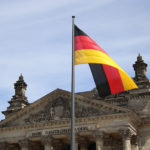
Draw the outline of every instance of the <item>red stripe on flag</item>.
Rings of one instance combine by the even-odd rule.
[[[75,36],[75,50],[87,49],[91,49],[98,50],[107,54],[99,45],[88,36]]]
[[[124,90],[123,84],[119,73],[117,69],[111,66],[105,65],[104,64],[102,65],[106,75],[110,88],[112,94],[119,93],[119,92],[123,92]]]

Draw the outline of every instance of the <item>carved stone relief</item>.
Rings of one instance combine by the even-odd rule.
[[[46,121],[62,119],[66,119],[70,118],[71,112],[71,102],[61,97],[58,98],[54,100],[53,101],[53,102],[48,105],[45,106],[42,111],[37,112],[39,113],[31,114],[30,117],[26,118],[25,121],[27,123],[45,122]],[[75,112],[76,118],[86,117],[102,115],[108,114],[109,113],[102,110],[94,108],[87,106],[83,106],[79,104],[76,102],[75,104],[76,110]]]

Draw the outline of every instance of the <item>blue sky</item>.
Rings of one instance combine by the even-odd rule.
[[[46,94],[57,88],[64,89],[70,91],[71,83],[71,49],[72,45],[71,41],[72,27],[72,15],[76,15],[75,23],[101,46],[132,78],[134,75],[132,65],[135,61],[138,54],[140,53],[147,64],[150,65],[150,55],[149,51],[150,47],[150,0],[78,0],[12,0],[0,0],[0,78],[0,111],[4,111],[9,106],[8,102],[14,94],[13,84],[18,78],[21,72],[23,75],[25,80],[28,85],[26,95],[30,103],[33,102]],[[78,65],[75,70],[76,76],[76,92],[90,90],[95,87],[88,65]],[[4,115],[0,114],[0,119],[4,119]],[[150,72],[148,67],[147,73],[148,77]]]

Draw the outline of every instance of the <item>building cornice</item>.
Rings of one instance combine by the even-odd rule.
[[[127,113],[108,115],[92,117],[80,118],[79,118],[75,120],[75,122],[77,126],[80,125],[85,125],[89,124],[88,125],[92,124],[96,125],[100,122],[103,121],[107,121],[114,120],[114,121],[118,119],[129,119],[132,124],[133,119],[134,120],[134,124],[138,124],[140,123],[140,119],[135,113],[131,112]],[[70,119],[66,119],[64,120],[60,120],[47,122],[31,124],[27,124],[19,126],[6,127],[0,128],[0,132],[10,131],[19,130],[23,130],[37,128],[35,129],[40,128],[55,128],[66,127],[70,126]]]

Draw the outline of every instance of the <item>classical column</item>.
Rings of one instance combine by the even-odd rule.
[[[42,138],[42,142],[44,145],[44,150],[51,150],[51,145],[52,137],[50,136],[43,136]]]
[[[135,150],[139,150],[139,147],[137,142],[135,145]]]
[[[7,150],[8,144],[7,142],[0,142],[0,150]]]
[[[20,140],[19,143],[21,150],[29,150],[29,140],[27,139],[22,139],[24,140]]]
[[[55,150],[62,150],[63,142],[64,141],[57,139],[59,140],[55,140],[54,145],[55,143]]]
[[[84,139],[81,138],[80,141],[80,150],[88,150],[88,142]]]
[[[33,150],[41,150],[41,143],[36,141],[34,142],[33,140],[30,144]]]
[[[130,129],[123,129],[119,130],[119,131],[122,136],[123,144],[123,150],[131,150],[131,139],[132,133]]]
[[[133,145],[135,146],[135,150],[139,150],[138,141],[139,140],[137,135],[134,135],[132,138]]]
[[[75,138],[75,150],[78,150],[78,138]]]
[[[96,146],[96,150],[103,150],[103,132],[97,131],[96,132],[95,130],[94,135]]]

